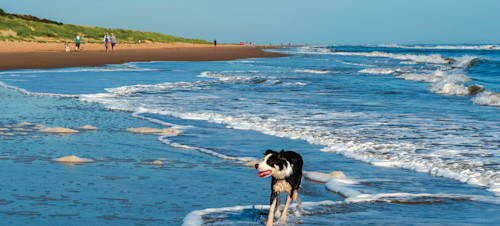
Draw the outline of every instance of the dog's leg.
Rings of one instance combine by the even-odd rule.
[[[270,206],[268,218],[266,225],[267,226],[271,226],[273,225],[274,217],[274,210],[276,205],[276,201],[278,200],[274,199],[271,204]]]
[[[281,216],[280,205],[280,194],[279,192],[276,198],[276,207],[275,216],[279,217]]]
[[[291,202],[292,198],[293,197],[289,197],[291,196],[287,194],[285,206],[282,214],[280,220],[281,222],[285,222],[286,220],[287,215],[289,206]]]

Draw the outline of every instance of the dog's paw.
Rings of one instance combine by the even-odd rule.
[[[277,208],[275,214],[275,215],[277,218],[281,217],[282,212],[278,209],[280,208]]]

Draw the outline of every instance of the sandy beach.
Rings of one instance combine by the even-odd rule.
[[[115,52],[105,52],[104,44],[82,44],[84,51],[74,51],[74,45],[70,45],[70,52],[66,52],[62,43],[50,43],[16,42],[4,41],[0,43],[0,70],[27,69],[57,68],[70,67],[93,66],[99,66],[107,64],[119,64],[129,62],[160,61],[206,61],[229,60],[248,58],[278,57],[284,54],[272,53],[262,51],[263,47],[259,46],[219,45],[215,48],[213,45],[199,44],[175,43],[153,43],[131,44],[117,44]]]

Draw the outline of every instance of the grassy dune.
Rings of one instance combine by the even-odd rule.
[[[173,42],[196,43],[210,43],[200,39],[189,39],[153,32],[146,32],[121,29],[111,29],[96,27],[74,25],[66,24],[46,19],[40,19],[36,17],[28,15],[19,15],[6,13],[0,8],[0,40],[40,42],[55,42],[59,43],[68,42],[73,42],[75,34],[78,32],[82,34],[82,43],[101,43],[105,33],[114,33],[119,39],[120,43],[136,43],[140,40],[143,42],[153,42],[166,43]]]

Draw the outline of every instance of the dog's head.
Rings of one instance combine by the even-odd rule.
[[[283,179],[287,177],[292,174],[292,168],[289,161],[285,157],[283,149],[280,153],[271,150],[267,150],[265,154],[264,152],[265,157],[255,165],[256,169],[260,171],[257,175],[262,178],[266,178],[267,177],[272,176],[277,179]]]

